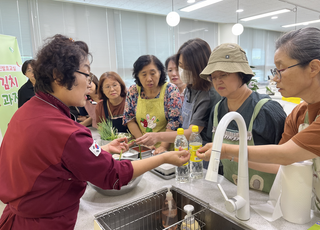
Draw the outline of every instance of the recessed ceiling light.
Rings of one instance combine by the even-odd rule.
[[[292,24],[281,26],[285,28],[292,27],[302,25],[307,25],[315,23],[320,23],[320,19],[318,20],[316,20],[304,22]]]
[[[188,0],[187,3],[194,3],[196,1],[194,0]]]
[[[283,9],[281,10],[275,11],[267,13],[254,16],[241,19],[239,20],[244,21],[249,21],[261,18],[268,17],[274,15],[285,13],[290,12],[290,10],[288,9]]]
[[[241,9],[237,9],[239,10],[236,10],[236,12],[243,12],[245,10]]]
[[[201,1],[194,4],[180,9],[180,11],[189,12],[196,10],[200,8],[205,7],[212,4],[222,1],[223,0],[203,0],[205,1]]]
[[[275,16],[271,17],[271,19],[277,19],[278,17],[279,16]]]

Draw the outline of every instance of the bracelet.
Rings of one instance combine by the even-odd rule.
[[[230,162],[233,162],[234,161],[234,157],[232,155]]]

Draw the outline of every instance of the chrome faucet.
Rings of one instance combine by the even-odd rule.
[[[248,164],[247,137],[247,130],[245,122],[243,118],[239,113],[235,112],[229,112],[222,118],[218,125],[214,139],[212,148],[210,161],[205,179],[209,181],[217,182],[218,176],[218,171],[220,160],[221,149],[224,135],[228,125],[232,120],[235,120],[238,126],[239,130],[240,141],[239,146],[238,174],[237,189],[237,195],[230,199],[228,198],[220,184],[217,185],[226,201],[225,202],[226,209],[230,212],[236,211],[236,217],[241,220],[250,220],[249,191]]]

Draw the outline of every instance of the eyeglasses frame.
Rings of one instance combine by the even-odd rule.
[[[270,70],[273,77],[276,77],[274,76],[278,75],[277,72],[279,73],[279,76],[276,76],[279,78],[280,81],[282,77],[281,75],[281,71],[282,72],[290,68],[300,65],[306,64],[312,61],[305,61],[307,62],[302,62],[295,64],[283,69],[278,70],[277,68],[271,69]]]
[[[88,76],[89,78],[89,84],[91,84],[93,79],[91,78],[93,77],[89,76],[91,75],[77,70],[75,72],[85,75],[88,80]]]

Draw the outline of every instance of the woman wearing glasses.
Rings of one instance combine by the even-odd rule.
[[[207,137],[213,140],[217,126],[224,115],[231,111],[235,111],[241,114],[245,121],[248,129],[248,134],[247,141],[248,145],[254,145],[277,144],[281,138],[285,121],[286,115],[283,109],[279,103],[270,99],[271,98],[267,95],[254,92],[246,86],[253,76],[253,73],[248,63],[245,52],[238,44],[227,43],[221,45],[214,49],[211,55],[207,66],[199,76],[212,82],[216,90],[223,99],[212,108],[208,124]],[[263,191],[269,193],[279,167],[279,165],[249,163],[249,173],[250,187],[254,189]],[[224,177],[236,184],[237,183],[238,163],[227,159],[222,159]],[[239,132],[236,122],[232,121],[228,126],[224,138],[224,143],[239,145]]]
[[[319,207],[320,189],[319,177],[320,178],[319,166],[320,146],[319,147],[320,128],[320,120],[318,116],[320,115],[320,30],[312,27],[305,28],[289,32],[278,39],[276,43],[276,51],[274,57],[274,62],[276,66],[276,70],[271,71],[274,76],[273,80],[277,83],[277,87],[282,96],[287,97],[300,97],[305,101],[295,107],[286,119],[283,136],[278,145],[248,146],[249,161],[261,163],[271,163],[285,165],[310,159],[314,159],[315,166],[314,173],[315,181],[314,186],[317,197],[315,206]],[[221,155],[222,158],[229,159],[233,157],[238,157],[238,146],[234,145],[223,145]],[[207,145],[200,150],[198,156],[203,159],[209,160],[211,145]]]
[[[79,47],[73,40],[61,35],[56,35],[45,43],[42,49],[38,52],[34,70],[36,81],[35,87],[36,95],[27,103],[16,111],[11,120],[2,142],[0,150],[0,200],[7,204],[0,219],[0,230],[32,230],[36,229],[57,230],[73,230],[75,225],[81,197],[86,189],[88,181],[104,189],[119,189],[130,182],[130,180],[153,168],[165,163],[180,165],[188,161],[189,155],[186,151],[164,153],[158,156],[137,161],[115,161],[110,153],[118,153],[122,150],[128,150],[127,138],[120,138],[100,147],[92,138],[90,130],[71,119],[68,106],[84,106],[86,102],[86,96],[90,90],[90,63],[88,59],[89,54]]]
[[[124,122],[128,127],[131,133],[137,138],[141,137],[144,133],[155,133],[162,132],[169,133],[179,128],[182,122],[182,118],[180,113],[181,107],[181,100],[178,88],[173,84],[166,82],[166,76],[164,66],[158,58],[152,55],[143,55],[138,58],[134,64],[133,76],[136,84],[131,86],[128,91],[124,115]],[[170,143],[164,142],[156,142],[152,144],[156,146],[155,154],[168,150]]]
[[[98,90],[99,98],[103,100],[98,103],[96,110],[96,114],[97,124],[107,119],[112,121],[114,127],[120,132],[127,132],[127,127],[123,125],[123,116],[125,104],[126,92],[126,88],[125,84],[121,78],[117,73],[110,71],[111,72],[106,72],[101,75],[99,82]]]

